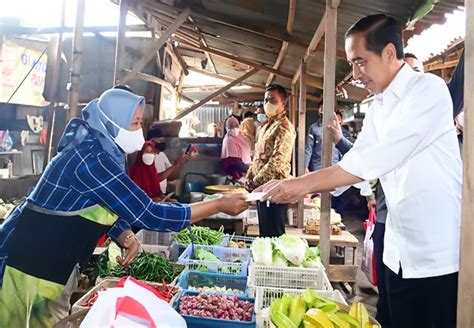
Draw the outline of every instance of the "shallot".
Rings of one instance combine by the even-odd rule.
[[[196,296],[192,295],[186,295],[181,298],[179,305],[179,313],[183,315],[188,315],[206,318],[210,318],[241,321],[251,321],[253,314],[253,304],[247,301],[241,300],[236,296],[232,297],[218,294],[212,295],[202,293]]]

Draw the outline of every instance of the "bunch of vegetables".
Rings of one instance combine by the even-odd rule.
[[[349,313],[342,312],[338,304],[332,301],[319,297],[315,290],[308,289],[301,295],[291,296],[285,293],[282,298],[276,299],[271,303],[270,310],[270,319],[277,328],[297,328],[301,327],[308,328],[380,328],[377,324],[370,324],[369,315],[365,306],[361,303],[353,303]]]
[[[227,286],[221,286],[223,287],[217,286],[213,286],[211,287],[207,286],[201,287],[197,287],[190,285],[188,288],[189,290],[194,291],[208,293],[215,293],[236,294],[244,294],[244,291],[237,289],[227,288]]]
[[[292,266],[310,268],[317,268],[321,266],[319,247],[309,247],[306,240],[293,236],[284,234],[277,238],[256,238],[250,246],[252,257],[256,265],[285,267]]]
[[[221,244],[224,236],[224,229],[222,225],[218,231],[211,229],[207,227],[196,226],[192,225],[191,230],[193,235],[194,243],[200,245],[217,245]],[[175,235],[175,241],[180,244],[184,245],[191,244],[191,239],[188,227]]]
[[[247,321],[252,321],[253,309],[254,309],[253,304],[247,301],[241,300],[236,296],[231,297],[223,295],[215,294],[209,295],[202,293],[198,295],[186,295],[181,298],[179,304],[179,313],[183,315],[188,315],[206,318],[211,318],[228,320]]]
[[[139,280],[154,282],[159,282],[166,281],[166,283],[170,283],[181,273],[182,269],[174,268],[171,262],[163,258],[156,254],[144,251],[136,257],[136,259],[129,265],[131,266],[125,268],[117,264],[109,264],[108,257],[105,253],[98,260],[96,267],[97,274],[101,277],[116,277],[131,276]]]

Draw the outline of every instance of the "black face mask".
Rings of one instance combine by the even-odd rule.
[[[156,143],[155,145],[156,149],[160,151],[160,152],[165,150],[166,148],[166,143]]]

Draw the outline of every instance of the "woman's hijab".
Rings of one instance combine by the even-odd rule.
[[[76,118],[72,119],[67,126],[59,143],[58,151],[63,151],[73,147],[80,143],[90,134],[96,136],[104,149],[125,169],[125,158],[122,150],[118,147],[113,138],[117,136],[120,127],[128,130],[132,122],[136,110],[139,105],[144,107],[145,101],[144,97],[138,96],[130,92],[119,89],[110,89],[106,91],[97,99],[92,100],[82,111],[83,120]],[[116,126],[109,121],[115,122]]]

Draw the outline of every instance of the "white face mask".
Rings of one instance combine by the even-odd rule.
[[[278,112],[279,106],[271,103],[272,102],[268,102],[264,104],[264,108],[265,112],[268,117],[274,117],[278,115]]]
[[[147,165],[152,165],[154,162],[155,158],[155,154],[149,153],[144,153],[142,156],[142,158],[143,162]]]
[[[229,134],[235,136],[237,136],[239,133],[239,128],[233,128],[229,130]]]
[[[105,114],[101,111],[102,115],[108,119],[113,125],[119,129],[117,136],[113,138],[115,142],[125,153],[130,154],[141,150],[145,141],[143,134],[142,128],[138,129],[139,130],[132,131],[125,129],[119,126],[114,122]]]

